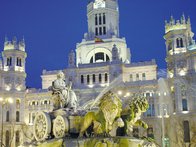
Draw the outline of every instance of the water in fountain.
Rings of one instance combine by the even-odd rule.
[[[96,107],[99,102],[100,99],[106,92],[111,91],[113,91],[111,90],[115,87],[123,84],[122,75],[120,75],[112,81],[109,85],[110,86],[105,87],[99,94],[95,99],[91,100],[90,101],[86,103],[86,105],[81,108],[84,109],[89,109],[89,108],[91,109],[95,107]]]

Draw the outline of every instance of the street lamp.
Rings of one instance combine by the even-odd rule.
[[[3,143],[3,121],[4,115],[3,117],[4,112],[3,114],[4,107],[6,104],[10,104],[13,103],[13,99],[11,98],[6,99],[0,98],[1,110],[1,117],[2,115],[1,122],[1,147],[5,146]]]

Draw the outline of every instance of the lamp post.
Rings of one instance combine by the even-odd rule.
[[[9,104],[13,103],[13,100],[11,98],[7,99],[0,98],[1,110],[1,117],[2,115],[1,122],[1,147],[5,146],[3,143],[3,128],[4,128],[3,124],[4,112],[3,114],[4,106],[9,103],[11,103]]]

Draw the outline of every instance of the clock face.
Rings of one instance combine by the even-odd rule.
[[[104,8],[105,6],[105,0],[95,0],[94,7],[95,9],[100,8]]]

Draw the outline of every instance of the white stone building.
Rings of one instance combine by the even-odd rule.
[[[94,102],[99,94],[109,90],[115,91],[122,99],[125,104],[133,96],[140,93],[148,98],[150,106],[148,111],[142,117],[149,125],[149,130],[144,130],[140,128],[134,128],[133,137],[139,137],[146,136],[154,139],[161,146],[163,137],[165,144],[173,147],[177,147],[185,145],[193,145],[196,139],[196,78],[196,46],[193,38],[194,34],[191,30],[191,26],[190,19],[186,20],[184,16],[179,20],[175,21],[172,17],[169,23],[166,22],[165,31],[165,35],[167,55],[166,59],[167,65],[167,78],[163,79],[158,79],[157,70],[157,65],[154,59],[148,61],[135,63],[131,61],[131,54],[130,50],[127,46],[126,39],[121,37],[119,31],[119,10],[117,0],[91,0],[88,4],[87,8],[88,28],[88,33],[85,33],[81,42],[77,43],[75,51],[71,50],[68,59],[69,67],[61,70],[65,73],[67,82],[72,82],[74,91],[75,91],[79,100],[80,107],[87,107]],[[25,62],[26,56],[24,39],[18,43],[15,38],[11,41],[5,40],[4,49],[2,53],[2,60],[0,60],[0,92],[1,104],[0,113],[3,113],[3,143],[7,145],[16,146],[19,144],[32,139],[32,129],[31,129],[36,112],[41,111],[51,112],[53,105],[50,100],[51,94],[47,89],[55,79],[59,70],[53,71],[44,70],[41,76],[42,80],[42,89],[26,89],[25,82],[26,75],[25,68]],[[11,98],[14,104],[9,104]]]

